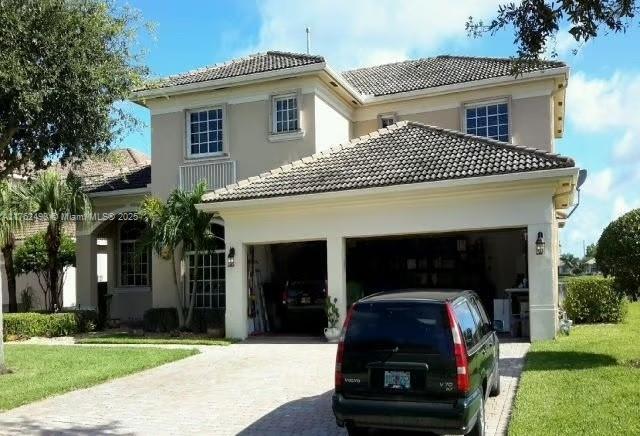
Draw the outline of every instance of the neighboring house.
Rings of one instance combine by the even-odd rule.
[[[89,190],[104,183],[108,183],[114,178],[131,177],[130,174],[142,168],[149,168],[150,162],[149,158],[143,154],[131,149],[124,149],[113,152],[108,158],[92,158],[79,165],[69,165],[62,167],[55,165],[50,168],[65,175],[72,170],[81,177]],[[16,289],[19,307],[21,307],[21,294],[23,290],[31,287],[34,309],[46,309],[41,285],[35,274],[16,275]],[[63,292],[63,307],[76,307],[76,267],[67,267],[64,273]],[[97,243],[97,254],[96,265],[98,282],[107,282],[107,264],[106,241],[100,239]],[[24,229],[16,234],[16,250],[26,238],[38,232],[46,231],[47,221],[33,221],[25,223]],[[0,253],[0,287],[2,291],[2,307],[3,311],[8,311],[8,289],[3,257]],[[63,231],[75,239],[76,233],[76,223],[69,221],[64,224]],[[22,183],[24,178],[15,177],[15,183]]]
[[[599,274],[599,269],[595,258],[589,258],[584,261],[585,269],[584,273],[587,274],[592,275]]]
[[[558,259],[558,274],[561,275],[571,275],[573,272],[570,266],[560,259],[559,261]]]
[[[293,329],[289,318],[282,316],[282,304],[292,283],[320,283],[337,302],[343,320],[350,301],[372,291],[401,287],[463,287],[476,289],[491,312],[494,300],[512,300],[514,311],[522,321],[515,330],[534,339],[554,338],[557,325],[558,292],[557,287],[558,230],[574,200],[578,171],[572,159],[555,154],[554,139],[563,136],[568,68],[561,62],[546,62],[513,76],[511,59],[442,56],[340,72],[333,70],[321,56],[276,52],[267,52],[155,81],[134,93],[134,101],[150,110],[152,165],[89,188],[98,212],[124,214],[78,229],[78,303],[97,306],[96,240],[107,240],[111,316],[123,320],[139,320],[147,308],[176,306],[169,264],[155,255],[133,256],[144,226],[126,218],[137,210],[143,196],[151,194],[164,199],[176,187],[189,190],[201,179],[212,189],[200,207],[217,215],[211,227],[226,241],[226,246],[206,257],[201,265],[186,265],[186,283],[196,267],[200,271],[195,301],[200,309],[224,312],[227,337],[243,338],[255,331]],[[269,314],[269,327],[261,314]]]

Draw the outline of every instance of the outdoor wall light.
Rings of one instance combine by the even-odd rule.
[[[234,267],[235,265],[235,248],[233,247],[232,246],[229,250],[229,252],[227,260],[227,266],[230,267]]]
[[[536,254],[539,255],[543,255],[544,253],[545,247],[545,243],[542,232],[538,232],[536,242],[535,241],[536,247]]]

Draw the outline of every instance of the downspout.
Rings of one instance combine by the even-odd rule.
[[[571,216],[577,209],[580,204],[580,189],[586,180],[587,176],[587,170],[582,168],[579,172],[576,186],[577,196],[577,201],[576,203],[565,219],[569,219]]]

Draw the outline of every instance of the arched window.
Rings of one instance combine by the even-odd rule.
[[[120,286],[125,286],[129,287],[136,286],[149,286],[150,280],[150,254],[148,249],[144,251],[141,247],[140,240],[146,225],[139,221],[125,221],[120,225],[119,236],[119,244],[120,272],[119,276]]]
[[[200,308],[224,308],[226,303],[225,298],[225,252],[224,225],[222,221],[217,219],[212,221],[210,228],[216,240],[216,245],[214,250],[201,255],[197,267],[195,264],[195,257],[194,253],[189,253],[189,289],[193,289],[194,280],[196,281],[195,292],[195,307]]]

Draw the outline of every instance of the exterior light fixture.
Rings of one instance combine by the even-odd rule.
[[[235,249],[236,248],[232,247],[229,249],[229,253],[227,259],[227,266],[230,267],[234,267],[235,265]]]
[[[545,250],[545,243],[542,232],[538,232],[536,242],[535,241],[536,247],[536,254],[539,255],[543,255]]]

